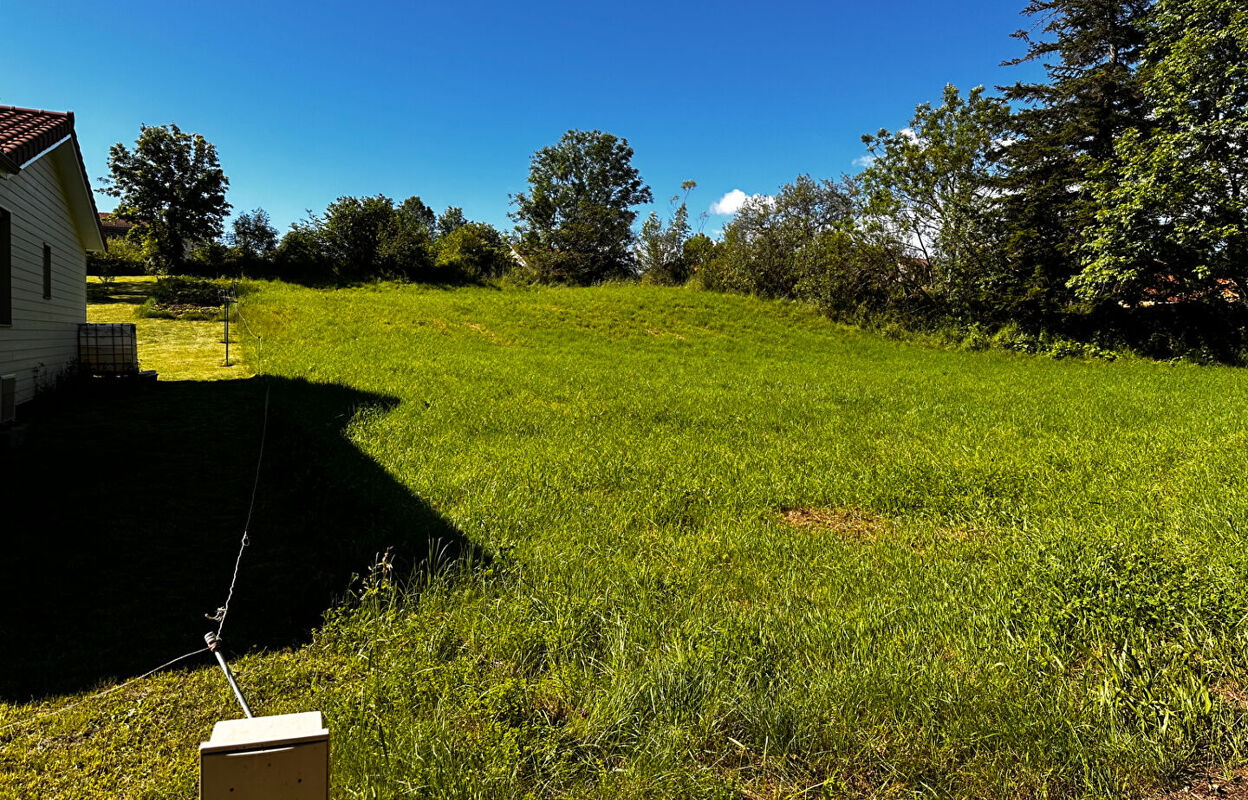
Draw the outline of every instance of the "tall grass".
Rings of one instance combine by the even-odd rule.
[[[351,444],[480,548],[428,562],[413,575],[381,562],[329,616],[306,648],[242,659],[238,669],[260,713],[321,708],[332,731],[337,797],[1111,797],[1152,795],[1194,771],[1235,770],[1244,764],[1246,556],[1248,376],[1235,369],[1047,359],[920,348],[834,326],[804,306],[652,287],[509,290],[377,286],[321,292],[273,283],[243,303],[249,325],[266,339],[258,370],[284,378],[350,386],[355,396],[396,398],[398,403],[354,408],[343,420]],[[102,744],[123,736],[124,715],[113,706],[105,715],[66,722],[66,731],[93,725]],[[175,735],[149,726],[146,735],[190,759],[198,727]],[[154,768],[146,792],[190,791],[188,768],[172,776]],[[223,687],[198,675],[184,689],[221,705]],[[80,756],[70,743],[43,744],[40,764]]]
[[[1148,791],[1189,769],[1241,763],[1245,590],[1245,377],[1238,371],[1134,363],[1056,362],[999,354],[956,354],[904,346],[831,326],[800,306],[643,287],[534,291],[363,289],[321,293],[272,286],[250,309],[270,336],[265,370],[402,398],[390,413],[360,413],[349,432],[355,444],[490,552],[495,561],[407,594],[376,583],[362,604],[333,616],[317,646],[364,659],[358,693],[326,695],[340,737],[337,773],[360,797],[426,790],[454,795],[763,796],[874,794],[973,796],[1117,795]],[[825,524],[793,526],[784,510],[857,509],[825,516]]]

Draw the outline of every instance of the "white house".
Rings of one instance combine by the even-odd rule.
[[[74,129],[74,114],[0,106],[0,376],[16,376],[16,403],[23,403],[54,383],[77,359],[77,326],[86,320],[86,252],[103,251],[105,247],[89,182]]]

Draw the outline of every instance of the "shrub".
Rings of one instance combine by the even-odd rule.
[[[514,265],[509,249],[501,234],[492,226],[482,223],[467,223],[457,227],[439,240],[436,261],[436,275],[438,279],[449,281],[474,281],[501,276],[510,270]]]
[[[284,235],[275,251],[272,268],[275,277],[292,282],[325,280],[333,273],[317,228],[311,225],[296,224]]]
[[[241,275],[241,266],[231,249],[221,242],[211,241],[199,245],[192,250],[183,268],[184,274],[210,278],[225,276],[237,277]]]
[[[118,276],[135,276],[148,274],[150,261],[147,257],[142,243],[121,237],[110,237],[107,241],[107,253],[87,253],[87,274],[98,276],[105,279]]]
[[[181,276],[162,276],[156,280],[150,299],[160,306],[170,307],[177,306],[220,307],[223,303],[223,294],[232,289],[228,281]]]

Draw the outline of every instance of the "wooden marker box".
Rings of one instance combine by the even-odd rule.
[[[215,724],[209,741],[200,744],[200,800],[327,800],[329,793],[329,733],[323,726],[320,712],[302,713],[222,721]]]

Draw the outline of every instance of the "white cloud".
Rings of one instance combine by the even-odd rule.
[[[875,156],[869,154],[865,154],[854,159],[852,163],[856,167],[861,169],[866,168],[872,165],[875,159]]]
[[[770,196],[757,194],[749,196],[739,189],[733,189],[711,205],[709,209],[711,214],[728,216],[737,214],[748,201],[755,200],[774,205],[774,198]]]
[[[733,189],[711,205],[709,210],[712,214],[721,215],[733,215],[737,213],[749,197],[742,191],[738,189]]]

